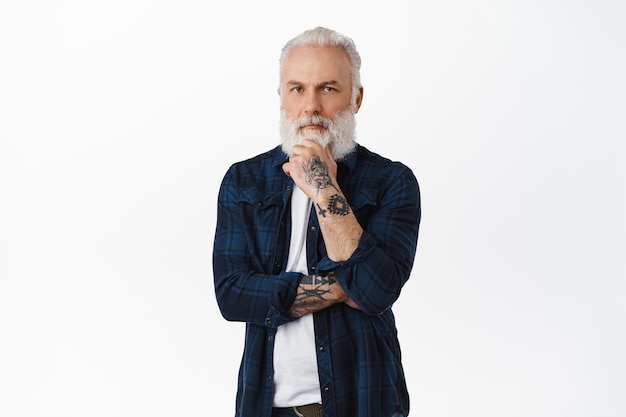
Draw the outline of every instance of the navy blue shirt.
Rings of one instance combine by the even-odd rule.
[[[309,220],[307,235],[307,261],[309,274],[323,274],[333,270],[345,293],[360,306],[359,311],[340,302],[313,314],[320,385],[324,417],[386,417],[398,412],[408,415],[409,400],[392,306],[410,275],[415,256],[421,212],[418,182],[410,169],[399,162],[393,162],[358,145],[356,149],[338,164],[338,183],[357,219],[364,230],[357,249],[347,261],[338,263],[328,258],[313,207]],[[277,327],[295,319],[287,313],[294,300],[301,273],[285,272],[291,227],[290,198],[295,182],[281,170],[288,158],[278,146],[268,152],[232,165],[224,176],[219,192],[216,230],[213,251],[214,284],[218,304],[224,319],[246,323],[245,345],[239,373],[235,416],[240,417],[270,417],[273,399],[273,350]]]

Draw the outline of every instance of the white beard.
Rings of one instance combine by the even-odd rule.
[[[333,120],[331,120],[321,115],[307,116],[297,120],[290,119],[284,110],[281,108],[280,131],[282,149],[287,155],[291,156],[292,150],[294,145],[301,143],[304,138],[308,138],[313,140],[325,147],[332,143],[331,152],[334,160],[338,162],[356,148],[356,121],[355,114],[351,109],[336,113]],[[308,130],[305,134],[300,128],[311,124],[318,125],[326,128],[322,131],[318,130]]]

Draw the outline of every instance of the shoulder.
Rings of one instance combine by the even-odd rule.
[[[229,173],[236,173],[243,174],[248,173],[253,173],[259,176],[268,175],[269,172],[275,171],[276,168],[281,168],[282,164],[288,160],[287,155],[282,150],[280,146],[278,146],[265,152],[244,160],[238,161],[231,165],[228,170]]]
[[[265,152],[244,160],[233,163],[226,172],[224,181],[238,184],[239,187],[258,187],[280,181],[284,175],[282,168],[282,164],[288,160],[280,146],[278,146]]]
[[[354,162],[353,169],[362,174],[367,174],[389,179],[396,178],[400,176],[406,176],[414,178],[413,170],[401,161],[392,160],[361,145],[358,145],[356,149],[356,158]]]
[[[231,170],[233,167],[238,168],[256,167],[260,166],[276,164],[280,164],[288,159],[286,155],[282,150],[280,146],[277,146],[267,151],[247,159],[235,162],[231,166]]]

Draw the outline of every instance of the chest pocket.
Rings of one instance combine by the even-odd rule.
[[[250,255],[259,265],[267,265],[268,259],[271,259],[276,248],[279,232],[284,226],[281,222],[281,215],[283,211],[283,206],[282,201],[283,197],[282,193],[269,193],[256,188],[241,189],[241,191],[238,197],[238,204],[241,216],[246,229],[245,233]]]
[[[371,214],[377,206],[378,193],[377,190],[369,188],[361,190],[353,196],[350,203],[353,211],[359,222],[363,226],[367,224]]]

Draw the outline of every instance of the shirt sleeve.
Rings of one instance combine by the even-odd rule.
[[[226,320],[245,322],[273,327],[294,320],[287,312],[295,297],[300,274],[296,272],[281,272],[277,274],[268,273],[265,269],[268,265],[262,265],[254,253],[256,248],[251,242],[255,240],[271,240],[246,221],[240,206],[242,202],[237,184],[235,168],[231,167],[222,180],[218,197],[217,220],[213,251],[213,269],[215,293],[220,310]],[[279,229],[277,225],[268,225],[268,229]],[[269,251],[272,247],[264,249]]]

